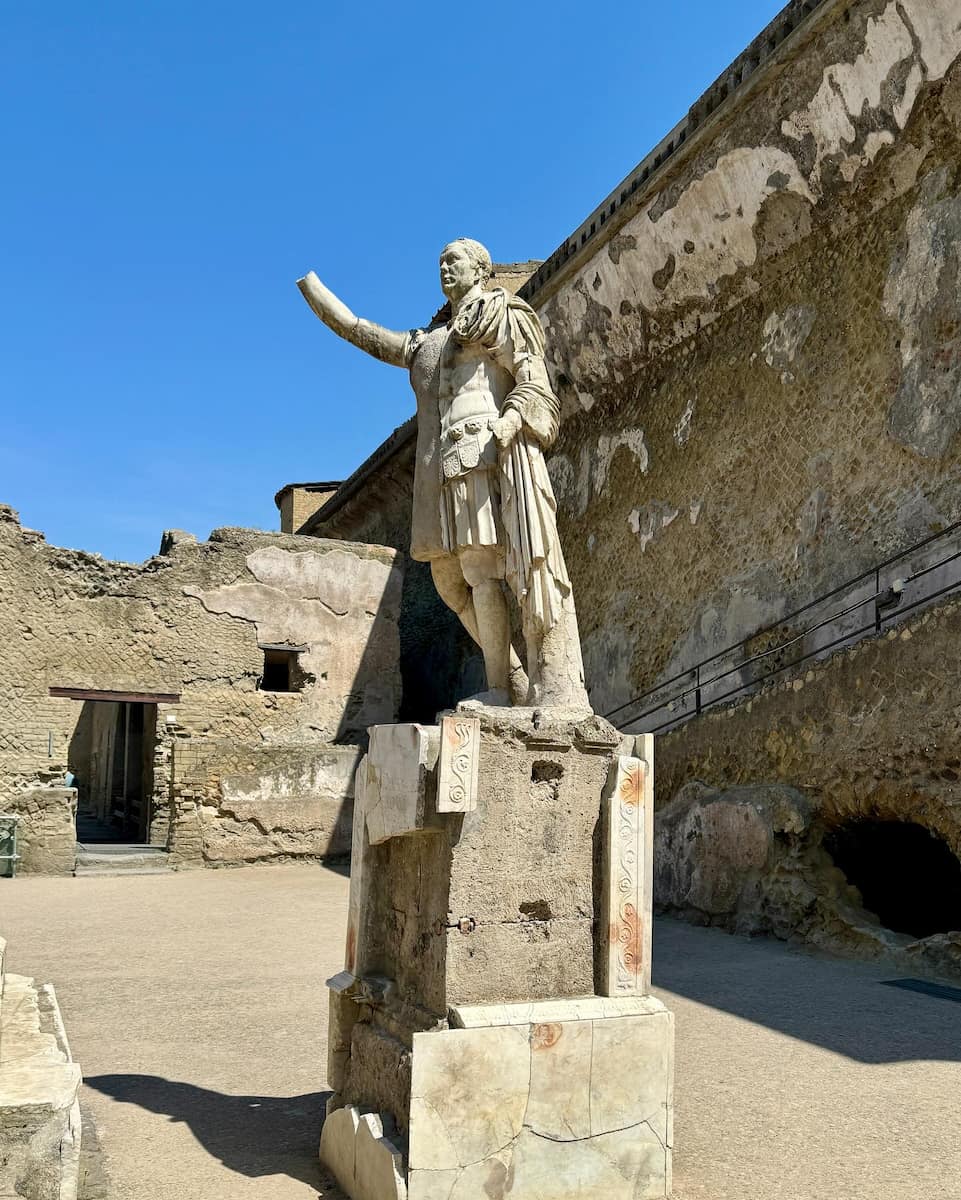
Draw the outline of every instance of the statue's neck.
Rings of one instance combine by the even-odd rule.
[[[452,317],[456,317],[459,312],[466,306],[478,298],[484,293],[481,284],[477,283],[470,288],[462,297],[451,301]]]

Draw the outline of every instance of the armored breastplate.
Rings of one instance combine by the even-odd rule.
[[[501,406],[513,383],[509,375],[495,364],[488,352],[478,345],[462,345],[450,336],[440,359],[439,400],[442,469],[444,478],[451,479],[479,467],[489,467],[497,464],[496,447],[490,427],[498,417]]]

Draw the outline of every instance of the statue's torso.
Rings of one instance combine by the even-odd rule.
[[[410,368],[411,381],[417,400],[417,441],[412,522],[411,554],[416,559],[429,559],[445,553],[440,522],[440,490],[444,480],[453,480],[475,469],[491,469],[497,466],[497,446],[490,429],[514,383],[511,373],[493,359],[490,352],[475,344],[461,344],[445,325],[422,334]]]
[[[441,463],[444,480],[451,480],[477,469],[492,470],[497,466],[497,445],[491,430],[513,381],[480,346],[459,344],[453,337],[448,337],[441,355],[438,392],[440,423]]]

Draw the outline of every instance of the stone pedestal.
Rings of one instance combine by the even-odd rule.
[[[653,738],[625,738],[596,715],[551,710],[483,708],[455,712],[438,726],[376,726],[356,779],[351,882],[345,970],[330,981],[329,1083],[334,1091],[321,1140],[321,1157],[353,1200],[472,1200],[473,1196],[565,1200],[591,1195],[637,1200],[670,1195],[673,1016],[648,993],[650,972]]]
[[[73,1062],[53,986],[39,985],[31,978],[4,972],[5,941],[0,937],[0,1198],[28,1197],[32,1200],[77,1200],[80,1169],[81,1121],[79,1098],[81,1069]]]

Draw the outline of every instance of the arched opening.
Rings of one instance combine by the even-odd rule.
[[[876,915],[886,928],[919,938],[961,929],[961,863],[942,839],[919,823],[863,819],[848,822],[825,836],[824,847],[847,878],[861,893],[865,908]]]

